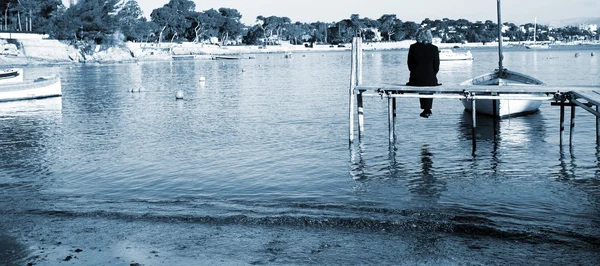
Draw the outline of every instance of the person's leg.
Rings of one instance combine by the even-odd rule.
[[[432,105],[433,99],[431,98],[419,98],[420,102],[420,105],[421,109],[427,110],[431,110],[432,109]]]
[[[420,106],[423,111],[420,115],[420,116],[424,117],[428,117],[433,113],[431,112],[433,99],[431,98],[419,98],[420,102]]]

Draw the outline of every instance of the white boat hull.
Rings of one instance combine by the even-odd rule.
[[[462,53],[453,52],[452,50],[448,49],[442,49],[441,51],[440,49],[439,57],[440,61],[460,61],[473,60],[473,57],[470,51],[469,51]]]
[[[528,49],[537,50],[541,50],[550,49],[550,46],[548,45],[538,44],[534,44],[532,45],[524,46]]]
[[[517,96],[525,98],[532,97],[532,100],[512,100],[502,99],[495,100],[487,99],[482,99],[476,100],[476,112],[482,114],[504,118],[525,115],[537,112],[543,102],[538,98],[544,94],[501,94],[504,96]],[[483,75],[466,81],[460,85],[479,85],[502,86],[508,86],[517,84],[538,85],[545,85],[543,82],[532,77],[504,69],[501,78],[497,71]],[[466,110],[472,112],[472,100],[466,99],[461,99],[462,103]],[[496,101],[495,111],[494,109],[494,101]]]
[[[36,99],[62,96],[62,88],[61,81],[59,76],[52,77],[42,77],[34,80],[16,83],[0,84],[0,102],[24,100]]]
[[[16,69],[8,69],[1,71],[0,72],[0,84],[23,82],[23,76],[22,69],[18,68]]]
[[[543,101],[537,100],[504,100],[506,99],[497,100],[496,108],[496,112],[494,112],[493,105],[493,100],[484,99],[476,101],[476,109],[477,113],[484,114],[490,116],[495,116],[502,118],[518,116],[525,115],[537,112]],[[461,100],[466,110],[472,112],[472,100]],[[507,95],[515,95],[513,94],[504,94]],[[539,94],[534,96],[540,96]]]

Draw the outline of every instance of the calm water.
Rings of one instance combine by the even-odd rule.
[[[63,98],[0,104],[0,210],[17,216],[33,214],[45,217],[91,217],[108,220],[119,219],[141,224],[188,224],[249,227],[266,233],[272,230],[310,231],[315,243],[329,243],[317,252],[281,252],[271,263],[364,264],[504,264],[545,263],[591,264],[600,260],[600,153],[595,143],[595,117],[578,108],[573,147],[559,145],[559,109],[547,103],[533,116],[501,120],[497,144],[493,142],[492,121],[479,118],[477,154],[472,155],[470,114],[464,112],[460,101],[436,99],[431,119],[420,119],[417,99],[400,99],[396,144],[389,146],[387,136],[386,99],[367,98],[365,102],[366,132],[361,142],[348,147],[348,96],[350,52],[297,54],[290,60],[278,55],[262,55],[238,61],[181,61],[132,64],[40,67],[26,69],[26,78],[53,73],[62,75]],[[505,68],[533,76],[551,85],[600,85],[600,51],[573,47],[545,51],[505,50]],[[364,52],[364,84],[407,82],[406,51]],[[442,83],[453,84],[496,69],[498,59],[495,49],[474,49],[474,62],[443,62],[438,77]],[[0,218],[7,231],[19,236],[19,225]],[[253,256],[254,250],[239,251],[234,256]],[[183,89],[185,100],[175,101],[175,93]],[[241,262],[257,264],[252,258]]]

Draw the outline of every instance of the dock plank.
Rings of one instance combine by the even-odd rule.
[[[600,91],[600,86],[578,86],[566,85],[568,86],[554,85],[551,86],[547,85],[503,85],[499,86],[489,85],[466,85],[454,84],[435,86],[410,86],[398,84],[381,84],[379,85],[359,85],[355,87],[354,93],[373,92],[377,93],[383,90],[387,92],[396,93],[454,93],[461,94],[467,92],[478,94],[507,93],[540,93],[545,94],[568,93],[574,91],[581,92]]]
[[[572,91],[572,95],[577,99],[582,98],[591,103],[597,106],[600,105],[600,90],[588,91],[579,91],[575,90],[577,91]]]

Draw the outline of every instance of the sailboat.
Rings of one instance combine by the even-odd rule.
[[[537,27],[537,16],[534,21],[534,31],[533,40],[533,44],[524,46],[528,49],[548,49],[551,47],[547,44],[538,44],[536,43]]]
[[[477,112],[483,114],[501,118],[518,116],[537,112],[542,103],[539,99],[540,94],[528,94],[524,95],[520,94],[519,98],[528,97],[532,99],[514,100],[501,99],[497,100],[489,99],[483,99],[477,100]],[[526,75],[505,69],[502,63],[503,58],[502,49],[502,38],[501,27],[499,27],[498,34],[498,43],[499,67],[493,72],[482,75],[465,81],[461,85],[481,85],[500,86],[521,85],[542,86],[546,84],[541,81]],[[472,111],[472,100],[466,99],[461,99],[462,103],[467,111]],[[498,25],[502,25],[500,11],[500,0],[497,0],[498,18]],[[505,96],[510,96],[514,94],[502,94]]]

